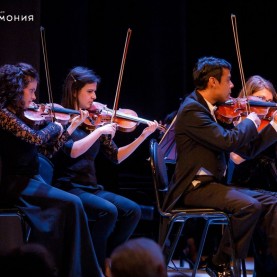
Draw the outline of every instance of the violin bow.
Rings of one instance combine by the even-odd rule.
[[[43,54],[44,62],[46,77],[47,87],[49,102],[51,104],[52,108],[50,112],[50,115],[52,112],[53,116],[53,120],[51,121],[55,121],[57,119],[55,118],[54,105],[53,96],[51,86],[49,69],[48,62],[46,46],[45,31],[44,27],[41,26],[40,29],[41,39]]]
[[[121,64],[118,81],[116,91],[115,100],[114,98],[113,113],[111,119],[111,123],[113,122],[115,117],[116,117],[116,112],[118,108],[119,98],[121,86],[123,74],[125,63],[127,55],[128,48],[132,31],[130,28],[128,28],[126,37],[124,49],[122,59]]]
[[[238,33],[237,27],[236,16],[233,14],[231,14],[231,19],[233,32],[235,43],[236,50],[238,62],[240,74],[242,85],[243,94],[246,99],[246,85],[243,68],[242,63],[242,61],[240,51]],[[247,103],[247,109],[248,115],[250,112],[250,105],[248,101]]]

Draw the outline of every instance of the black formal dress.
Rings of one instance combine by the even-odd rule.
[[[0,194],[1,200],[17,205],[26,215],[31,228],[30,242],[40,243],[46,247],[50,252],[54,259],[58,269],[59,276],[64,277],[84,277],[101,276],[100,268],[97,261],[88,227],[86,216],[81,202],[79,198],[45,183],[38,173],[38,147],[46,155],[58,150],[68,138],[69,134],[65,131],[61,137],[57,139],[60,129],[56,124],[51,123],[41,130],[35,131],[6,109],[0,110],[0,152],[2,159],[2,178],[0,188]]]

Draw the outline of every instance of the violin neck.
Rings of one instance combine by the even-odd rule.
[[[124,119],[133,121],[139,123],[148,124],[149,120],[147,120],[142,118],[136,117],[138,116],[134,116],[127,114],[122,113],[119,111],[117,111],[116,114],[117,117]]]
[[[146,119],[131,115],[123,113],[122,113],[119,111],[116,112],[116,117],[123,119],[130,120],[138,123],[142,123],[147,125],[147,124],[152,121]],[[160,125],[158,125],[158,129],[162,131],[164,131],[166,130],[164,126]],[[107,111],[112,114],[113,110],[106,107],[103,109]]]
[[[55,112],[59,113],[72,114],[78,114],[79,116],[80,112],[76,110],[64,108],[54,107],[50,109],[54,110],[52,111]]]
[[[251,105],[253,106],[268,107],[277,107],[277,103],[262,101],[249,100],[250,107]]]

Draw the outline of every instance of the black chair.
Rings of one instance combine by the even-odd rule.
[[[1,199],[0,204],[0,255],[4,254],[25,243],[28,242],[30,234],[30,228],[27,222],[25,214],[17,207],[8,203]],[[2,162],[0,155],[0,183],[1,185]]]
[[[208,208],[206,209],[201,208],[197,209],[193,208],[175,208],[169,211],[165,211],[162,209],[163,199],[168,190],[169,181],[166,164],[165,165],[164,155],[159,145],[155,139],[151,139],[150,144],[150,160],[154,186],[158,211],[162,222],[162,219],[167,219],[166,234],[162,239],[160,235],[159,241],[164,252],[167,266],[171,260],[178,242],[182,234],[182,232],[188,219],[195,218],[201,218],[205,220],[205,225],[203,230],[196,260],[192,272],[192,277],[196,276],[197,271],[202,255],[208,231],[211,225],[222,225],[228,228],[230,237],[230,241],[232,249],[232,255],[234,276],[236,277],[241,276],[240,261],[235,259],[235,249],[234,247],[232,230],[230,222],[230,216],[223,212]],[[172,236],[175,237],[170,244],[169,249],[167,249],[167,243]],[[177,232],[173,233],[173,226],[177,226]],[[246,277],[246,271],[243,267],[243,276]]]
[[[51,185],[52,183],[54,167],[53,163],[47,157],[42,154],[39,153],[38,155],[39,161],[39,173],[42,178],[43,178],[46,183]]]
[[[0,254],[4,254],[21,245],[28,242],[31,231],[28,221],[24,213],[21,209],[16,206],[12,206],[8,203],[1,201],[0,204]],[[53,164],[48,158],[41,154],[39,154],[39,173],[45,181],[46,183],[51,184],[53,175]],[[1,160],[0,156],[0,181],[1,179]]]

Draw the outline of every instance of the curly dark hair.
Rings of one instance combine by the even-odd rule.
[[[37,72],[31,65],[24,63],[18,63],[14,65],[10,64],[6,64],[0,67],[0,109],[4,108],[9,107],[13,109],[17,114],[21,114],[24,110],[23,91],[28,85],[30,82],[35,81],[39,82],[39,76]]]

